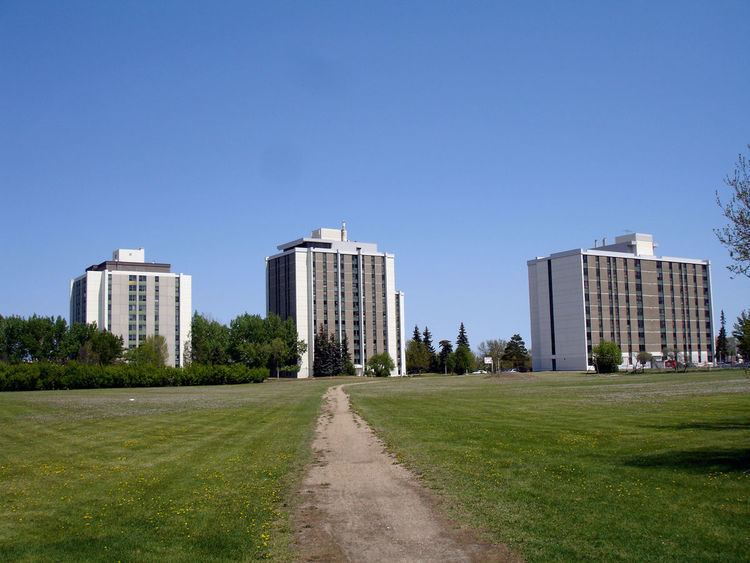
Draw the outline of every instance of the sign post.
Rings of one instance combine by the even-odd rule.
[[[490,365],[491,367],[491,373],[494,373],[494,365],[492,357],[486,356],[484,358],[484,364],[486,365]]]

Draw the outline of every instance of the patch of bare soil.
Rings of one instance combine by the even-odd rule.
[[[295,515],[295,543],[302,561],[521,561],[506,546],[480,543],[470,532],[461,529],[438,512],[435,497],[421,485],[416,477],[386,453],[383,445],[367,424],[350,410],[348,397],[339,385],[326,393],[324,411],[319,419],[313,447],[316,458],[304,480],[300,491],[301,499]]]

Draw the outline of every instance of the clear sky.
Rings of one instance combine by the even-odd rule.
[[[608,2],[364,2],[0,1],[0,265],[0,314],[68,315],[68,281],[121,247],[145,247],[147,260],[171,262],[175,271],[193,274],[193,308],[225,322],[242,312],[265,314],[264,260],[279,244],[346,220],[351,239],[374,242],[396,256],[397,286],[406,293],[406,326],[428,324],[436,340],[454,337],[463,320],[473,347],[486,338],[530,337],[526,261],[538,255],[591,245],[629,230],[654,234],[662,255],[708,258],[713,262],[714,307],[732,319],[750,304],[750,281],[728,276],[728,256],[711,231],[724,222],[713,196],[750,140],[750,1]]]

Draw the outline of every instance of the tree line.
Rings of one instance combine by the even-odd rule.
[[[195,312],[191,325],[191,337],[184,350],[186,363],[190,372],[179,375],[166,365],[168,358],[168,344],[162,335],[149,335],[136,347],[124,349],[122,337],[105,330],[101,332],[95,323],[70,325],[61,317],[46,317],[35,315],[28,318],[0,315],[0,366],[3,378],[0,389],[38,389],[126,386],[143,385],[151,382],[157,385],[263,381],[270,373],[293,372],[299,370],[299,361],[307,345],[298,339],[296,328],[292,320],[283,321],[273,314],[264,319],[257,315],[244,314],[236,317],[228,327]]]
[[[57,364],[63,364],[74,361],[86,364],[111,365],[122,359],[123,351],[123,343],[122,338],[105,331],[99,331],[95,324],[76,324],[69,326],[66,320],[61,317],[46,317],[34,315],[28,318],[16,316],[4,317],[0,314],[0,362],[11,364],[42,362]]]
[[[278,376],[282,373],[298,372],[301,358],[307,348],[307,344],[299,338],[293,319],[283,320],[276,315],[270,314],[265,319],[258,315],[244,314],[235,317],[228,326],[195,312],[192,321],[190,347],[186,355],[194,363],[205,365],[215,365],[242,364],[250,368],[266,367],[272,375]]]
[[[407,373],[414,374],[430,372],[463,374],[476,370],[489,368],[484,362],[484,357],[492,357],[494,369],[508,369],[527,370],[531,368],[531,360],[523,340],[519,334],[513,335],[509,341],[501,340],[490,340],[480,343],[476,354],[472,352],[464,324],[461,321],[455,343],[455,348],[451,340],[439,340],[439,352],[434,348],[432,334],[427,326],[422,332],[416,325],[411,340],[407,343],[406,352]]]

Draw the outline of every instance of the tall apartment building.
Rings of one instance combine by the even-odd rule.
[[[589,250],[577,249],[553,254],[528,261],[533,370],[593,370],[592,348],[604,340],[617,342],[623,353],[622,367],[633,366],[640,351],[650,352],[658,363],[667,351],[676,351],[681,359],[700,365],[711,364],[714,360],[710,263],[706,260],[654,256],[655,244],[651,235],[635,233],[616,237],[614,244],[596,246]]]
[[[190,335],[192,315],[191,286],[191,275],[172,273],[170,263],[146,263],[144,249],[118,249],[113,252],[112,259],[87,268],[85,274],[70,281],[70,324],[97,322],[97,326],[123,338],[124,345],[128,348],[137,347],[148,336],[160,334],[166,338],[169,353],[168,364],[180,367],[184,365],[184,351]]]
[[[294,318],[300,340],[307,342],[307,351],[303,356],[298,378],[313,375],[314,335],[321,327],[341,341],[346,334],[355,369],[361,374],[368,358],[387,351],[396,365],[391,375],[405,375],[404,294],[396,290],[395,281],[394,254],[379,252],[376,244],[348,241],[345,223],[341,229],[319,228],[309,237],[301,238],[278,246],[279,253],[266,259],[267,285],[267,311],[284,319]]]

